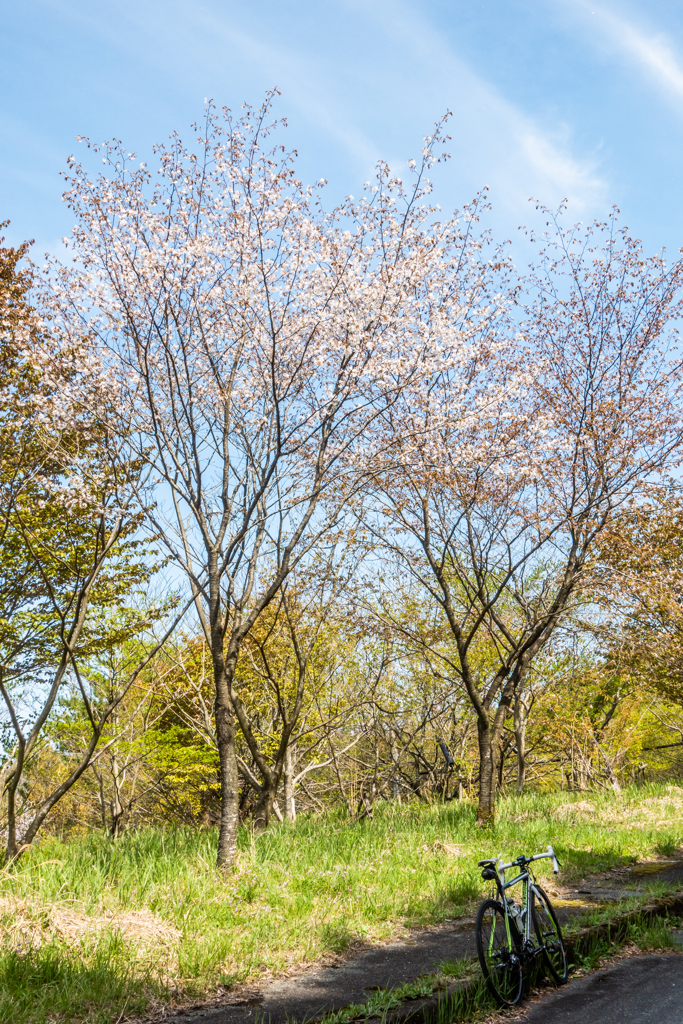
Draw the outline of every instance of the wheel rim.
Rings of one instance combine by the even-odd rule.
[[[519,960],[512,937],[506,926],[506,919],[501,909],[493,904],[485,907],[480,919],[480,933],[482,966],[496,997],[503,1003],[513,1004],[518,1000],[521,990],[521,972]],[[508,921],[509,928],[515,925]]]
[[[539,942],[545,946],[545,958],[553,973],[560,981],[566,977],[566,958],[559,928],[549,911],[545,899],[537,893],[535,901],[534,912],[537,935]]]

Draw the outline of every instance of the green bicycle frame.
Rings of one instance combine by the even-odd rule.
[[[523,947],[526,952],[534,945],[531,938],[531,907],[530,892],[532,891],[540,896],[528,868],[524,868],[513,878],[506,883],[505,876],[505,870],[520,866],[514,862],[502,865],[500,856],[495,862],[490,862],[495,872],[498,896],[505,913],[506,935],[510,952],[513,952],[513,942],[510,930],[510,918],[514,918],[514,924],[523,941]],[[507,900],[506,891],[521,882],[522,884],[522,903],[521,910],[518,916],[512,915]],[[546,852],[528,859],[528,864],[532,861],[547,858],[552,860],[554,873],[558,873],[559,867],[553,848],[549,846]],[[518,917],[523,917],[523,929],[519,928]]]

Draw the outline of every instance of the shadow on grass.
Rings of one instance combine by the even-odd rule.
[[[608,847],[598,853],[590,848],[584,850],[558,843],[553,844],[560,860],[563,870],[570,876],[587,875],[610,869],[631,867],[638,858],[631,854],[626,854],[617,849]]]
[[[656,853],[661,856],[672,856],[680,852],[680,844],[676,839],[671,838],[656,842],[654,849]]]
[[[481,883],[477,874],[471,873],[467,873],[460,877],[455,879],[448,885],[447,892],[448,899],[456,906],[465,906],[473,901],[481,899]]]
[[[351,946],[359,941],[360,936],[354,933],[344,921],[334,921],[324,925],[321,932],[321,939],[323,947],[326,951],[337,953],[342,953],[349,949]]]

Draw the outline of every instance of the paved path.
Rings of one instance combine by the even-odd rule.
[[[252,993],[250,1007],[248,992],[242,1005],[226,1005],[218,1009],[196,1011],[174,1018],[174,1022],[195,1022],[203,1024],[251,1024],[257,1016],[273,1024],[317,1019],[326,1011],[366,1001],[376,988],[396,987],[423,974],[433,973],[441,962],[475,955],[474,923],[474,919],[446,924],[417,933],[409,939],[369,949],[338,967],[315,968],[295,977],[267,983]]]
[[[275,1024],[284,1024],[316,1020],[327,1011],[365,1002],[376,988],[393,988],[427,974],[434,973],[442,961],[476,956],[474,936],[474,919],[460,919],[415,933],[408,939],[368,949],[336,967],[312,968],[294,977],[268,982],[240,994],[239,1002],[229,997],[221,1007],[191,1010],[173,1018],[176,1024],[253,1024],[256,1018]],[[563,891],[564,900],[553,900],[558,906],[558,915],[562,924],[571,916],[584,910],[593,903],[616,901],[634,892],[623,887],[628,884],[658,880],[677,882],[683,889],[683,861],[672,861],[644,869],[623,870],[580,882],[574,888]],[[675,1024],[683,1024],[683,1002]]]
[[[625,960],[613,967],[606,968],[572,981],[567,985],[541,998],[539,1003],[526,1003],[523,1007],[524,1016],[520,1018],[529,1024],[683,1024],[683,955],[649,955]]]

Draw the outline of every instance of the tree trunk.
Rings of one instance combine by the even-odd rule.
[[[229,695],[228,672],[231,668],[234,672],[236,661],[236,654],[229,668],[226,665],[222,650],[222,637],[218,630],[219,636],[214,641],[213,662],[215,689],[215,705],[216,735],[220,767],[221,807],[217,859],[217,867],[228,870],[234,865],[237,848],[237,835],[239,819],[239,781],[236,756],[234,715]]]
[[[517,752],[517,772],[516,791],[518,795],[523,793],[526,782],[526,750],[525,741],[529,707],[521,694],[517,693],[514,705],[514,729]]]
[[[18,851],[16,833],[15,791],[11,784],[7,789],[7,817],[8,821],[7,830],[7,840],[4,861],[5,865],[16,859]]]
[[[595,743],[602,758],[605,768],[605,773],[612,788],[615,793],[621,793],[621,786],[612,764],[608,756],[596,739]]]
[[[19,744],[16,759],[16,764],[13,772],[10,776],[6,786],[7,810],[7,840],[4,861],[6,865],[17,859],[19,854],[16,830],[16,792],[23,769],[25,744],[22,737]]]
[[[274,805],[277,793],[278,783],[277,776],[272,776],[268,780],[264,780],[254,811],[253,817],[254,829],[257,831],[263,831],[268,827],[270,819],[273,813]]]
[[[116,840],[120,833],[123,816],[123,807],[120,796],[119,772],[118,765],[118,760],[114,747],[114,753],[111,760],[111,770],[113,786],[113,796],[111,802],[111,837]]]
[[[497,774],[497,791],[502,793],[505,787],[504,770],[506,757],[509,749],[512,744],[512,737],[506,736],[500,740],[498,751]]]
[[[286,820],[294,822],[296,819],[296,812],[294,790],[294,778],[291,749],[288,744],[285,756],[284,779],[284,806],[285,804],[284,816]]]
[[[478,742],[480,761],[479,795],[477,815],[477,825],[482,826],[492,826],[495,821],[496,766],[492,738],[492,730],[489,723],[485,727],[479,719],[478,724]]]

